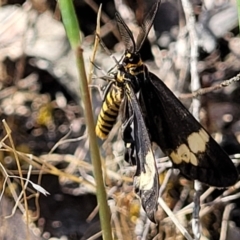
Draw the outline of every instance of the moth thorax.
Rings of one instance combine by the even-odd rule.
[[[130,74],[134,76],[140,75],[143,74],[144,70],[144,68],[143,64],[138,64],[134,65],[128,68],[126,68],[126,71]]]

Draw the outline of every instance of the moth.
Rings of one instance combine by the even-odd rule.
[[[158,173],[152,147],[152,142],[156,143],[167,156],[171,159],[174,168],[178,168],[183,175],[187,177],[215,187],[228,187],[234,184],[238,178],[237,170],[229,157],[204,128],[192,115],[161,80],[149,70],[142,60],[139,52],[151,28],[160,3],[158,0],[150,10],[146,13],[136,41],[131,31],[118,13],[116,13],[116,17],[117,25],[126,49],[123,59],[118,63],[117,70],[113,75],[108,87],[101,111],[99,115],[96,127],[96,132],[99,137],[103,139],[107,137],[113,126],[118,115],[120,106],[123,106],[122,118],[123,132],[123,138],[126,148],[126,160],[137,166],[134,181],[135,190],[141,198],[142,205],[149,219],[154,222],[155,221],[154,214],[157,209],[158,194],[159,188]]]

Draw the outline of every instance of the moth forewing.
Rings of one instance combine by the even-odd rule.
[[[149,136],[138,101],[132,88],[127,82],[126,85],[126,93],[130,109],[128,111],[133,113],[134,136],[135,144],[134,144],[136,155],[136,162],[137,168],[136,173],[134,179],[134,184],[135,190],[138,194],[141,199],[143,207],[149,219],[155,222],[154,213],[156,211],[157,207],[158,192],[159,188],[158,175],[155,159],[151,146],[151,142]]]
[[[173,163],[173,167],[180,169],[181,173],[188,178],[195,179],[212,186],[221,187],[227,187],[236,183],[238,176],[237,170],[229,157],[210,135],[166,86],[161,80],[152,73],[146,71],[146,80],[140,92],[140,104],[144,110],[145,121],[147,125],[151,137],[151,141],[156,142],[165,154],[169,156]]]

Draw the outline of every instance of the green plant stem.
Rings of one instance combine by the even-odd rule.
[[[238,15],[239,29],[240,32],[240,0],[237,0],[237,3]]]
[[[82,53],[83,51],[80,46],[80,32],[72,0],[59,0],[59,4],[62,17],[71,46],[75,54],[77,67],[79,75],[80,90],[81,98],[84,108],[85,118],[88,130],[91,159],[92,159],[95,181],[97,186],[96,189],[97,199],[99,207],[99,212],[103,238],[105,240],[112,240],[112,234],[110,220],[110,213],[109,208],[107,202],[107,198],[104,184],[102,171],[101,160],[95,132],[95,127],[91,104],[90,97],[84,63],[83,57]]]
[[[94,173],[95,180],[97,185],[96,190],[97,194],[97,198],[99,207],[100,219],[103,232],[103,239],[108,240],[112,239],[112,236],[110,220],[110,213],[107,201],[106,193],[104,184],[103,179],[103,175],[102,171],[101,160],[95,132],[95,127],[90,98],[89,90],[88,88],[86,75],[85,71],[83,58],[81,57],[82,53],[81,47],[75,51],[77,58],[76,58],[80,79],[85,78],[85,81],[80,81],[81,97],[83,101],[85,108],[85,118],[88,128],[89,137],[90,145],[90,152],[93,165]]]

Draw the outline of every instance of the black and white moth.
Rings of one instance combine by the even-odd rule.
[[[174,168],[178,168],[185,177],[196,180],[212,186],[221,187],[228,187],[234,184],[238,178],[237,170],[229,157],[210,135],[157,76],[150,72],[142,60],[139,52],[149,32],[161,1],[157,1],[153,7],[146,13],[136,41],[135,41],[132,33],[120,15],[116,12],[116,17],[117,25],[126,48],[124,56],[122,60],[119,64],[108,89],[98,120],[96,128],[96,132],[99,137],[105,139],[111,130],[116,120],[119,110],[121,104],[123,104],[123,112],[122,116],[123,126],[123,137],[126,147],[126,160],[137,166],[136,174],[134,179],[135,189],[142,201],[142,205],[146,212],[149,219],[155,221],[154,214],[157,208],[158,192],[159,188],[158,175],[154,155],[152,149],[152,144],[154,141],[171,160]],[[133,130],[131,125],[133,122]]]

